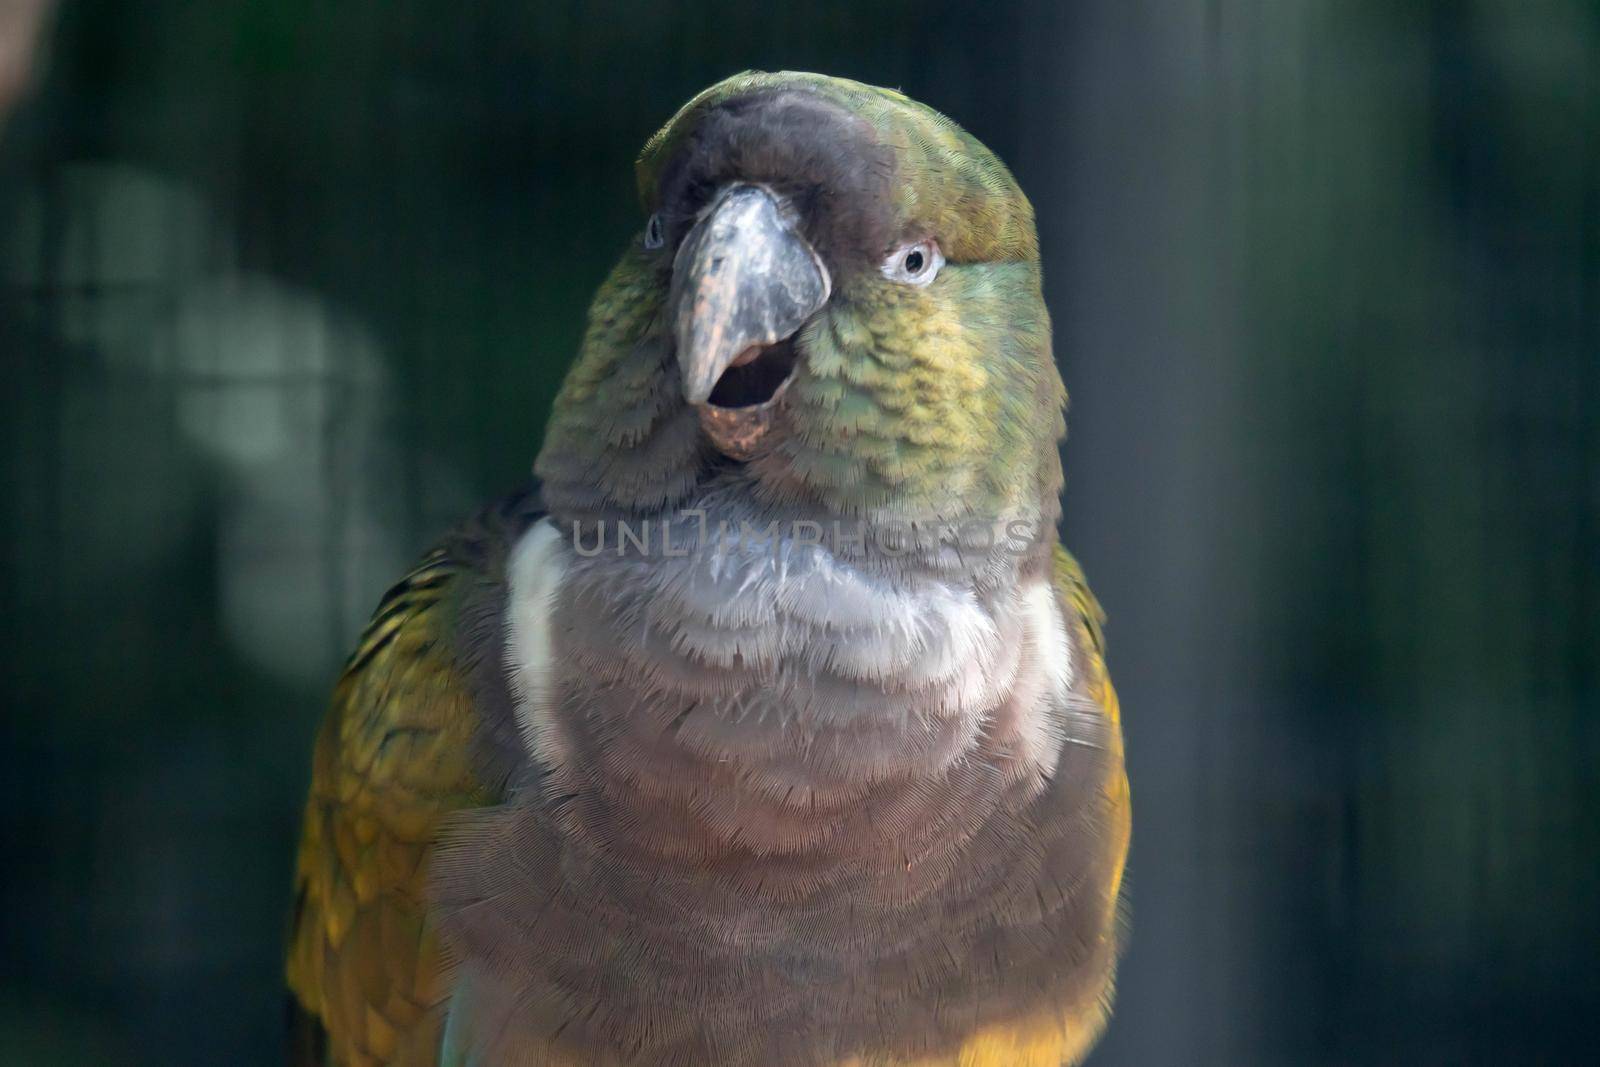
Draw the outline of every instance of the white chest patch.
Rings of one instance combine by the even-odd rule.
[[[559,591],[569,564],[568,549],[550,519],[542,519],[527,530],[513,550],[508,567],[509,587],[505,655],[518,725],[528,751],[541,759],[559,758],[562,746],[551,711],[554,682],[553,616]]]
[[[1070,643],[1058,594],[1052,583],[1045,579],[1029,586],[1024,593],[1024,600],[1034,638],[1040,645],[1041,661],[1048,675],[1051,696],[1058,702],[1064,701],[1072,688],[1074,679]]]
[[[1033,581],[1011,592],[981,594],[969,583],[913,574],[894,580],[839,560],[822,547],[784,541],[760,546],[721,543],[680,556],[576,553],[551,520],[544,518],[522,535],[509,559],[505,661],[525,751],[546,769],[566,764],[573,753],[572,724],[560,705],[576,690],[593,699],[584,714],[630,716],[647,706],[688,708],[673,733],[726,760],[755,753],[772,762],[788,751],[790,763],[860,764],[874,775],[911,764],[929,771],[959,757],[989,727],[1006,731],[1033,765],[1052,767],[1068,727],[1064,719],[1074,684],[1071,643],[1057,594],[1049,579]]]

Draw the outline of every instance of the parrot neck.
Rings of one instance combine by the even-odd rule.
[[[690,855],[746,871],[776,891],[786,870],[808,885],[826,869],[859,877],[866,862],[897,882],[929,874],[969,828],[1005,797],[1039,789],[1053,770],[1059,731],[1049,718],[1072,684],[1071,655],[1047,572],[1032,572],[1033,558],[1016,552],[899,554],[883,561],[849,558],[792,531],[798,521],[733,497],[705,497],[676,523],[614,531],[562,529],[549,519],[528,534],[513,567],[509,650],[519,715],[547,796],[565,798],[563,819],[571,833],[642,866]],[[711,537],[718,528],[769,535]]]

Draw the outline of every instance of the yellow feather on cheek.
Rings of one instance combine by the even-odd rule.
[[[877,276],[855,279],[845,297],[803,332],[799,342],[805,358],[789,393],[788,425],[791,435],[776,458],[830,504],[843,511],[892,502],[913,513],[999,515],[1026,513],[1042,491],[1050,495],[1059,465],[1054,448],[1064,394],[1048,350],[1048,322],[1038,295],[1036,270],[1028,264],[949,264],[927,288],[907,287]]]

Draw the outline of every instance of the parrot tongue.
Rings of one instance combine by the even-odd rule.
[[[774,399],[793,374],[798,356],[792,336],[770,345],[753,345],[742,352],[718,378],[707,400],[710,406],[726,409],[741,409],[767,404]]]

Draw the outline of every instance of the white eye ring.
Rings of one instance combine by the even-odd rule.
[[[659,212],[651,215],[646,226],[643,239],[643,247],[648,250],[655,250],[664,246],[664,229]]]
[[[904,284],[922,287],[932,282],[945,261],[937,241],[931,237],[899,247],[884,261],[881,268],[884,275],[891,280]]]

